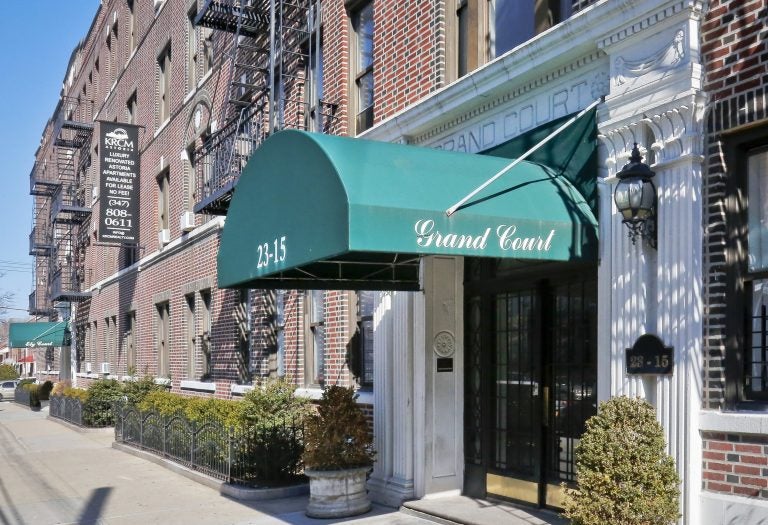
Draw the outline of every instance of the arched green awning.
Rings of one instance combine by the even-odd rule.
[[[19,348],[45,346],[53,346],[57,347],[69,345],[70,334],[67,320],[57,322],[42,322],[10,323],[9,330],[9,347],[14,348]]]
[[[508,159],[289,130],[273,135],[252,155],[238,182],[226,220],[218,256],[218,278],[220,287],[332,289],[418,289],[418,257],[437,254],[559,261],[591,259],[596,255],[597,221],[579,191],[561,174],[540,164],[522,162],[449,218],[444,211],[508,164]]]

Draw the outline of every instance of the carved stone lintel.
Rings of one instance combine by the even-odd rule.
[[[624,84],[631,78],[637,78],[653,71],[658,72],[664,72],[675,68],[682,64],[686,54],[684,46],[685,38],[685,33],[684,29],[678,29],[675,33],[670,42],[657,51],[646,57],[636,60],[632,60],[619,56],[614,59],[614,73],[615,83],[618,87]]]
[[[702,135],[704,112],[704,95],[691,95],[653,111],[647,111],[633,121],[624,123],[612,128],[600,129],[599,139],[606,148],[606,165],[610,176],[615,175],[627,161],[632,145],[636,142],[649,149],[641,149],[641,153],[645,156],[652,152],[654,164],[661,164],[673,161],[681,157],[702,155],[703,147]]]

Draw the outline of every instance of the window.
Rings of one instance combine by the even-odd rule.
[[[194,141],[188,145],[185,152],[187,160],[185,164],[185,202],[184,206],[187,211],[193,211],[193,205],[195,201],[196,185],[195,153],[196,147],[196,141]]]
[[[495,0],[490,3],[489,23],[490,35],[490,59],[501,55],[565,19],[571,14],[571,0]]]
[[[200,28],[201,32],[201,37],[203,45],[202,66],[202,70],[203,78],[213,68],[213,30],[209,28]]]
[[[170,373],[169,362],[170,326],[170,303],[167,301],[156,304],[156,323],[157,345],[157,370],[158,376],[162,377],[166,376]]]
[[[726,258],[728,266],[727,278],[726,313],[726,402],[732,409],[738,404],[768,403],[768,133],[764,129],[757,128],[731,137],[725,141],[725,153],[729,174],[727,190],[728,194],[725,238],[727,239]]]
[[[465,75],[469,72],[469,53],[470,25],[469,16],[470,12],[468,3],[468,0],[458,0],[456,13],[457,21],[457,75],[459,78]]]
[[[159,230],[169,230],[169,198],[170,176],[170,169],[166,168],[157,176],[158,192],[158,222]]]
[[[281,378],[285,376],[285,322],[286,318],[285,314],[286,290],[275,290],[275,315],[276,363],[276,375]]]
[[[136,33],[136,21],[134,0],[127,0],[128,12],[128,46],[129,54],[132,54],[135,49],[137,44]]]
[[[115,356],[116,352],[116,339],[117,329],[115,316],[109,316],[104,319],[105,327],[105,349],[104,362],[112,363],[116,362]],[[109,370],[114,373],[114,370]]]
[[[461,77],[474,70],[486,62],[501,55],[566,19],[572,14],[572,0],[455,0],[455,17],[448,29],[450,44],[447,48],[449,68],[449,81]]]
[[[747,161],[747,268],[743,278],[747,309],[745,351],[743,367],[744,379],[744,397],[749,400],[761,400],[768,401],[768,147],[748,151]]]
[[[201,352],[203,360],[202,365],[202,374],[201,378],[203,381],[212,379],[212,356],[211,333],[211,290],[202,290],[200,294],[202,309],[201,327],[200,325],[201,334],[200,338],[201,342]]]
[[[304,76],[309,80],[307,89],[305,89],[305,102],[307,110],[307,121],[305,124],[306,130],[322,132],[326,131],[324,123],[322,108],[320,104],[323,97],[323,70],[324,64],[322,43],[319,47],[311,49],[311,57],[308,49],[306,50],[309,59],[305,64]]]
[[[187,14],[187,47],[188,91],[194,90],[197,84],[198,78],[198,65],[200,56],[199,52],[198,31],[194,22],[197,15],[197,7],[193,6]]]
[[[90,347],[91,360],[88,362],[91,362],[93,367],[91,371],[95,371],[95,368],[99,365],[96,363],[100,362],[99,356],[98,333],[98,326],[97,321],[93,321],[91,333],[91,349]]]
[[[352,23],[354,35],[354,42],[352,46],[354,57],[353,62],[352,60],[355,88],[357,94],[355,102],[355,132],[359,133],[371,127],[373,123],[374,85],[373,55],[374,47],[373,37],[374,33],[373,10],[373,3],[369,2],[352,13]]]
[[[187,363],[186,378],[191,379],[195,378],[195,352],[196,348],[195,311],[195,293],[185,295],[185,303],[186,307],[185,314],[185,339]]]
[[[127,114],[126,123],[131,124],[136,124],[137,120],[137,93],[135,90],[132,95],[128,99],[126,103],[126,108]]]
[[[126,314],[125,321],[124,344],[124,349],[126,357],[126,370],[129,375],[136,375],[136,326],[136,311],[131,311]]]
[[[305,317],[308,329],[305,336],[305,353],[304,357],[305,369],[305,384],[318,386],[323,384],[324,375],[325,353],[325,324],[324,291],[320,290],[311,290],[305,296],[306,306]]]
[[[233,313],[234,313],[237,329],[237,354],[238,360],[237,364],[238,376],[238,380],[240,384],[246,384],[251,382],[251,375],[250,344],[250,296],[248,290],[238,290],[238,303]]]
[[[169,44],[165,49],[158,57],[159,78],[158,81],[158,118],[160,127],[170,118],[171,71],[171,49]]]
[[[353,370],[354,375],[356,376],[361,387],[369,387],[373,386],[373,361],[374,357],[373,350],[373,339],[374,335],[373,328],[374,298],[375,291],[358,291],[357,296],[357,344],[358,356],[357,370]]]

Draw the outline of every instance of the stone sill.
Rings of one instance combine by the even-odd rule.
[[[745,411],[731,412],[707,411],[701,411],[699,415],[699,430],[703,432],[718,432],[740,434],[768,434],[768,413],[764,412]]]
[[[208,382],[185,380],[180,381],[180,388],[183,390],[190,390],[212,392],[216,392],[216,383]]]

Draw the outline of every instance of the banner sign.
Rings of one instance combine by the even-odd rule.
[[[139,195],[140,191],[138,142],[138,126],[111,122],[100,122],[100,204],[98,241],[123,244],[137,244],[139,233]]]

